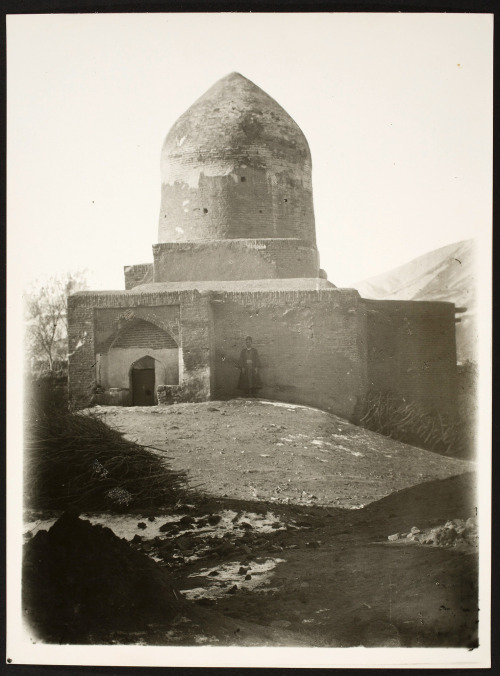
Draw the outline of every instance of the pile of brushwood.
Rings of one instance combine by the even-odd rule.
[[[121,434],[113,430],[92,413],[72,413],[54,409],[48,411],[32,409],[27,417],[25,428],[25,489],[26,507],[33,509],[61,510],[71,506],[84,510],[128,511],[132,508],[145,509],[174,505],[179,499],[184,499],[189,489],[185,473],[172,470],[168,464],[168,458],[156,449],[139,445],[124,439]]]
[[[397,395],[389,391],[371,391],[365,399],[363,411],[356,422],[361,426],[399,441],[445,455],[462,458],[470,457],[472,450],[470,446],[470,434],[468,433],[466,421],[457,416],[433,409],[427,409],[415,402],[407,402]]]

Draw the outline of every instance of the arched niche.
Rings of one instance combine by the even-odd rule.
[[[143,381],[144,388],[150,390],[154,374],[153,403],[157,403],[156,394],[157,387],[161,385],[179,385],[179,376],[180,350],[174,338],[168,333],[153,323],[142,320],[134,320],[120,331],[111,344],[105,356],[105,362],[102,366],[103,385],[105,389],[117,388],[122,391],[122,399],[124,404],[133,405],[138,389]],[[139,372],[150,370],[149,374]],[[139,404],[134,405],[152,405],[145,403]],[[136,382],[135,393],[133,383]]]
[[[140,319],[136,319],[121,329],[111,344],[110,349],[124,349],[132,347],[136,348],[141,347],[158,350],[163,349],[175,349],[179,347],[171,335],[153,323]]]

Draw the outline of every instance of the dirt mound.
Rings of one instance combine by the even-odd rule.
[[[117,537],[109,528],[93,525],[79,518],[76,512],[67,512],[47,531],[41,531],[24,546],[23,579],[23,605],[26,619],[38,638],[50,642],[64,643],[95,642],[91,638],[108,629],[133,631],[153,622],[168,625],[185,605],[166,572],[153,560],[131,548],[127,542]]]
[[[367,506],[360,514],[367,522],[381,525],[388,522],[398,529],[406,530],[415,525],[421,528],[439,525],[450,519],[467,519],[476,515],[477,495],[476,496],[477,476],[474,472],[468,472],[460,475],[419,484],[394,493],[378,501]]]
[[[95,407],[94,414],[100,417],[111,427],[119,430],[131,441],[163,449],[174,471],[188,471],[191,485],[207,496],[295,505],[311,505],[357,509],[397,491],[417,484],[461,474],[474,468],[473,463],[443,456],[393,440],[350,423],[332,414],[309,407],[266,400],[235,399],[223,402],[180,404],[162,407]]]

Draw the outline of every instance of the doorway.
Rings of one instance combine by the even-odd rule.
[[[132,405],[137,406],[151,406],[155,405],[155,372],[154,359],[150,357],[144,357],[132,366],[131,374],[132,394]]]

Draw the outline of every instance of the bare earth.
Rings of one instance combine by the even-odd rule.
[[[219,645],[401,646],[415,647],[452,646],[475,647],[477,632],[477,552],[469,548],[428,546],[408,540],[389,542],[388,535],[445,524],[447,520],[475,516],[475,464],[420,450],[362,429],[328,413],[311,408],[259,400],[238,400],[146,408],[97,407],[92,410],[130,439],[165,453],[174,469],[187,470],[199,496],[183,509],[199,519],[218,514],[224,518],[207,539],[207,529],[178,531],[164,542],[164,561],[168,561],[180,589],[195,605],[175,628],[150,627],[140,636],[114,637],[120,642],[185,645],[200,643]],[[167,515],[158,514],[145,530],[135,530],[145,541],[137,546],[152,555],[158,554],[158,526]],[[258,588],[259,575],[267,580]]]
[[[180,404],[164,407],[106,407],[93,409],[102,413],[107,424],[121,431],[126,437],[139,443],[165,450],[174,469],[188,470],[192,483],[209,496],[243,500],[272,501],[283,503],[359,508],[394,492],[433,479],[441,479],[473,470],[473,463],[446,457],[401,443],[351,424],[331,414],[312,408],[261,400],[238,399],[226,402],[214,402],[195,404]]]

